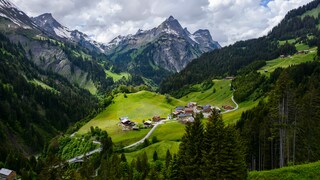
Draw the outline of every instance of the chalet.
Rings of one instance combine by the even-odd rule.
[[[193,114],[194,113],[194,109],[192,108],[185,108],[184,112],[186,113],[184,114]]]
[[[224,78],[227,80],[234,80],[236,78],[232,76],[229,76]]]
[[[154,116],[152,119],[153,122],[158,122],[166,119],[164,118],[159,117],[161,116]]]
[[[203,106],[203,112],[206,113],[211,113],[212,111],[212,109],[210,105],[205,105],[207,106]]]
[[[178,120],[182,120],[189,117],[192,117],[192,114],[181,114],[179,115],[178,116]]]
[[[12,180],[16,179],[16,173],[15,171],[3,168],[1,168],[0,171],[0,180]]]
[[[192,108],[197,106],[197,103],[195,102],[189,102],[187,106],[188,108]]]
[[[212,109],[218,111],[220,113],[221,113],[221,109],[219,107],[215,106],[216,107],[212,107]]]
[[[123,117],[118,119],[120,119],[120,125],[122,125],[124,131],[125,130],[131,130],[136,124],[136,123],[129,120],[128,117]]]
[[[146,126],[147,128],[152,127],[152,121],[148,120],[150,121],[146,121],[143,123],[145,128]]]
[[[177,106],[175,110],[176,111],[172,113],[174,117],[176,117],[181,114],[182,114],[185,108],[186,107],[181,106]]]
[[[187,122],[193,123],[194,122],[194,118],[193,118],[192,114],[182,114],[178,116],[178,120],[183,123],[189,123]]]
[[[185,107],[181,106],[177,106],[175,110],[176,111],[184,111]]]
[[[234,107],[229,105],[225,105],[224,104],[223,109],[228,110],[233,110],[234,108]]]
[[[161,117],[159,116],[155,116],[151,119],[155,122],[159,122],[161,119]]]
[[[135,126],[131,129],[137,131],[139,130],[139,127]]]

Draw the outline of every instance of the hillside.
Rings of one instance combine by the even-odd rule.
[[[308,164],[291,166],[278,169],[276,169],[268,171],[254,171],[250,172],[247,179],[252,180],[258,180],[256,179],[262,180],[266,179],[271,180],[282,179],[284,180],[289,179],[293,180],[310,179],[318,179],[320,175],[320,162],[315,162],[317,163],[312,163]]]
[[[186,87],[190,85],[202,83],[204,80],[233,75],[237,75],[239,70],[247,66],[256,61],[267,61],[275,59],[283,55],[289,55],[294,54],[294,51],[317,46],[318,42],[319,32],[318,25],[320,24],[318,16],[307,16],[310,11],[317,8],[320,2],[317,0],[290,12],[286,16],[268,35],[260,38],[237,42],[234,44],[212,52],[203,55],[189,64],[184,70],[179,73],[170,76],[165,80],[164,80],[160,86],[160,92],[175,94],[182,87]],[[295,38],[295,47],[282,42],[291,41]],[[306,15],[302,18],[299,16]]]
[[[166,96],[155,93],[146,91],[140,91],[140,92],[129,94],[117,94],[114,99],[112,104],[96,117],[90,121],[79,130],[79,133],[82,134],[90,130],[91,126],[100,128],[107,131],[112,138],[115,143],[122,142],[126,144],[132,143],[141,139],[146,135],[149,129],[143,129],[137,132],[133,131],[123,131],[121,126],[119,126],[119,118],[123,117],[127,117],[131,120],[135,122],[142,123],[143,120],[146,121],[156,115],[166,118],[175,107],[186,104],[185,102],[172,98],[170,103],[166,102]]]
[[[94,109],[98,108],[98,100],[88,92],[71,84],[63,77],[57,74],[43,71],[34,64],[23,54],[24,50],[21,46],[11,43],[10,40],[0,33],[0,41],[1,45],[0,50],[0,96],[1,100],[0,105],[0,135],[1,139],[0,146],[0,161],[5,162],[9,152],[13,157],[17,154],[22,153],[27,156],[34,154],[42,150],[43,146],[49,142],[49,140],[59,133],[63,132],[72,124],[89,115]]]

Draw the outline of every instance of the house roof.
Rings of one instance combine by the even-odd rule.
[[[148,124],[152,124],[152,121],[145,121],[144,123]]]
[[[0,169],[0,174],[6,175],[6,176],[10,175],[13,171],[5,168],[1,168],[3,169]]]
[[[182,114],[178,115],[179,118],[190,117],[192,117],[192,114]]]
[[[193,108],[185,108],[185,111],[193,111]]]
[[[182,106],[178,106],[177,105],[176,110],[184,110],[184,107]]]
[[[204,111],[205,109],[209,109],[210,108],[211,110],[211,106],[209,105],[205,105],[207,106],[203,106]]]

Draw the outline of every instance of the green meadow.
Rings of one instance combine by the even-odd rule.
[[[300,165],[285,167],[278,169],[271,170],[267,171],[254,171],[250,172],[247,179],[252,180],[280,180],[278,179],[285,180],[303,180],[316,179],[320,179],[320,161],[318,162],[308,164]]]
[[[122,131],[122,127],[118,125],[120,117],[129,117],[130,120],[141,123],[145,120],[151,119],[154,115],[159,115],[165,119],[176,106],[185,105],[185,102],[172,98],[171,99],[170,103],[168,103],[164,96],[153,92],[143,91],[139,92],[130,94],[123,95],[125,94],[119,94],[114,97],[113,103],[109,106],[101,113],[81,128],[77,133],[83,134],[89,131],[91,126],[100,128],[107,131],[112,138],[114,143],[118,143],[120,142],[126,145],[132,142],[137,141],[145,136],[150,129],[143,129],[139,131]]]
[[[230,87],[231,81],[232,80],[213,80],[214,84],[211,88],[205,91],[196,92],[192,92],[185,96],[179,99],[186,102],[196,102],[200,105],[204,105],[211,104],[209,105],[220,107],[224,105],[230,105],[235,106],[231,99],[233,93]]]
[[[258,72],[259,72],[268,76],[276,69],[279,68],[286,68],[290,66],[313,61],[316,55],[317,48],[312,48],[309,53],[305,54],[297,54],[290,57],[282,58],[275,59],[270,61],[266,61],[267,65],[259,69]]]
[[[156,143],[149,146],[140,150],[128,153],[125,153],[126,157],[128,162],[130,162],[134,159],[135,159],[139,156],[140,156],[146,152],[148,159],[151,163],[153,160],[153,155],[154,151],[157,151],[158,156],[159,160],[165,160],[167,150],[169,150],[171,154],[175,154],[178,152],[179,148],[180,142],[170,141],[162,141],[157,143]]]

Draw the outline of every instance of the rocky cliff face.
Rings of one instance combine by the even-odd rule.
[[[104,53],[104,45],[93,40],[87,35],[77,30],[71,30],[68,28],[62,25],[49,13],[46,13],[39,16],[31,18],[35,24],[45,31],[48,35],[61,40],[64,41],[68,41],[76,43],[90,50],[96,51],[97,52]]]
[[[82,51],[81,48],[77,49],[74,45],[76,44],[85,43],[90,44],[92,48],[99,48],[94,45],[94,41],[85,41],[86,35],[77,31],[71,31],[67,28],[63,26],[53,18],[51,14],[45,14],[36,19],[32,19],[29,17],[8,0],[0,0],[0,33],[6,36],[13,43],[15,43],[22,47],[26,56],[36,65],[43,70],[52,73],[56,73],[65,77],[68,81],[81,87],[95,92],[100,84],[104,81],[105,75],[102,67],[92,60],[93,58],[90,54],[86,54],[86,59],[77,54],[85,54],[86,52]],[[100,47],[98,51],[103,51]],[[64,46],[60,45],[64,42]],[[74,54],[71,53],[73,50]]]
[[[217,41],[213,41],[209,31],[207,30],[199,30],[192,34],[186,29],[183,29],[179,22],[173,17],[171,16],[157,27],[147,31],[139,30],[136,34],[125,36],[118,36],[109,43],[105,49],[107,55],[117,63],[117,61],[123,61],[130,62],[135,59],[137,51],[150,54],[149,58],[151,58],[155,65],[156,65],[172,72],[179,72],[189,63],[195,58],[199,57],[202,53],[210,51],[221,47]],[[124,57],[130,58],[125,60]],[[136,53],[133,56],[132,53]],[[121,59],[117,58],[121,56]]]

